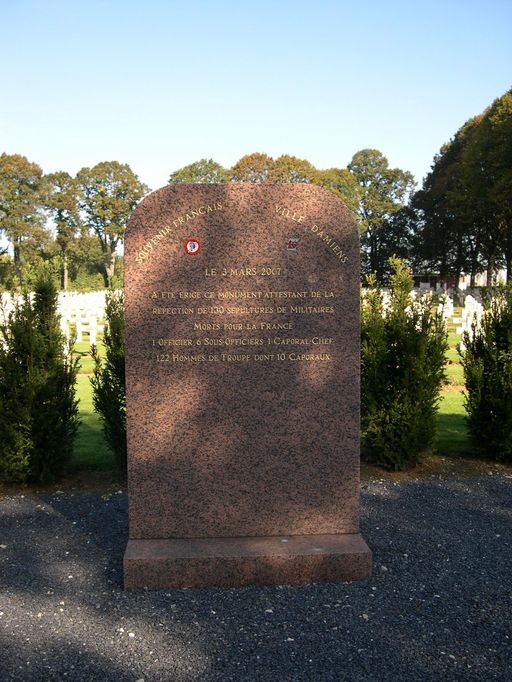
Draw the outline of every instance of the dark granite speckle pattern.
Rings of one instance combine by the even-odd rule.
[[[359,468],[359,246],[356,226],[347,209],[334,195],[311,185],[261,185],[230,183],[223,185],[186,185],[167,187],[151,194],[136,210],[127,228],[125,254],[126,280],[126,334],[129,473],[130,564],[125,556],[125,586],[144,585],[139,569],[133,569],[137,541],[252,538],[358,535]],[[233,573],[233,583],[273,582],[264,570],[252,572],[245,567]],[[202,571],[195,571],[192,584],[213,584],[208,577],[207,559],[201,558]],[[296,567],[278,572],[282,582],[301,582]],[[365,548],[367,558],[353,577],[366,577],[370,569],[370,552]],[[200,244],[193,254],[186,251],[191,239]],[[171,570],[160,562],[162,583]],[[217,575],[220,560],[212,549]],[[200,560],[189,556],[189,565]],[[187,560],[179,565],[186,573]],[[304,571],[313,580],[315,571]]]

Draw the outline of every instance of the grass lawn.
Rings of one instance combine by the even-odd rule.
[[[80,374],[92,374],[94,365],[90,351],[90,344],[86,341],[82,341],[81,343],[75,344],[75,354],[79,356],[80,362],[80,368],[79,370]],[[104,346],[101,339],[101,335],[99,337],[97,346],[101,356],[104,354]]]
[[[437,420],[437,425],[438,429],[435,443],[435,447],[438,453],[444,455],[460,455],[471,454],[471,444],[467,432],[465,417],[465,410],[463,404],[464,398],[460,390],[451,390],[442,393]]]
[[[79,400],[79,410],[81,422],[75,442],[73,457],[71,463],[71,468],[75,470],[92,469],[110,469],[114,467],[114,460],[104,440],[100,418],[94,411],[92,401],[92,389],[89,378],[84,374],[79,374],[77,382],[77,396]]]
[[[466,427],[463,390],[464,386],[464,375],[457,347],[461,340],[461,336],[455,333],[455,325],[449,323],[448,338],[449,348],[446,355],[446,370],[449,383],[442,392],[437,422],[438,430],[435,446],[438,454],[452,456],[471,455],[471,445]],[[454,312],[454,316],[460,317],[461,311],[458,307]]]
[[[94,410],[92,399],[92,387],[89,380],[93,369],[93,362],[90,353],[90,347],[86,341],[75,345],[75,351],[80,357],[80,368],[77,380],[77,397],[79,401],[79,414],[81,422],[75,442],[73,457],[71,463],[71,470],[85,470],[90,469],[97,470],[114,468],[114,461],[113,456],[107,447],[103,436],[101,420]],[[105,350],[101,341],[98,345],[101,354]]]

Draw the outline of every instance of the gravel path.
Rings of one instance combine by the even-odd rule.
[[[433,479],[400,483],[377,480],[365,485],[362,492],[362,533],[374,553],[374,576],[364,583],[230,589],[174,590],[126,593],[121,590],[121,564],[127,533],[125,494],[95,495],[8,496],[0,499],[0,682],[32,680],[115,681],[215,681],[324,682],[464,680],[512,680],[512,475],[491,474],[467,479]]]

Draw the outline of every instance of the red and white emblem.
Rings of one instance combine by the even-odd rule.
[[[197,255],[201,250],[201,243],[198,238],[194,237],[186,239],[185,246],[185,252],[189,255]]]
[[[293,236],[288,239],[286,247],[287,251],[297,251],[297,248],[300,238],[299,236]]]

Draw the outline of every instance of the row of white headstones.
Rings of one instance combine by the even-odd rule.
[[[74,335],[76,343],[81,343],[86,335],[91,346],[97,343],[98,335],[104,330],[105,320],[105,300],[106,290],[89,292],[60,292],[58,296],[58,312],[60,316],[60,325],[62,333],[67,341]],[[0,313],[0,321],[5,321],[16,305],[21,302],[22,297],[4,292],[1,296]]]
[[[466,331],[471,338],[475,327],[478,329],[481,325],[484,314],[484,306],[476,299],[470,295],[465,296],[463,305],[460,316],[454,316],[454,304],[449,295],[444,295],[438,305],[438,310],[447,325],[451,319],[455,326],[455,330],[458,335],[463,335]],[[462,340],[460,342],[461,349],[464,350],[464,344]]]
[[[447,326],[451,321],[455,326],[455,330],[458,335],[462,336],[464,332],[468,332],[471,338],[475,324],[477,330],[481,325],[484,314],[484,307],[478,300],[469,294],[464,297],[464,304],[461,310],[460,316],[455,316],[455,307],[453,299],[448,294],[444,294],[441,298],[437,306],[437,311],[442,317]],[[432,293],[413,290],[410,295],[411,299],[411,311],[415,301],[424,300],[425,297],[430,300],[432,299]],[[388,291],[383,291],[383,306],[384,316],[391,301],[391,297]],[[464,345],[461,339],[460,344],[461,348],[464,349]]]

